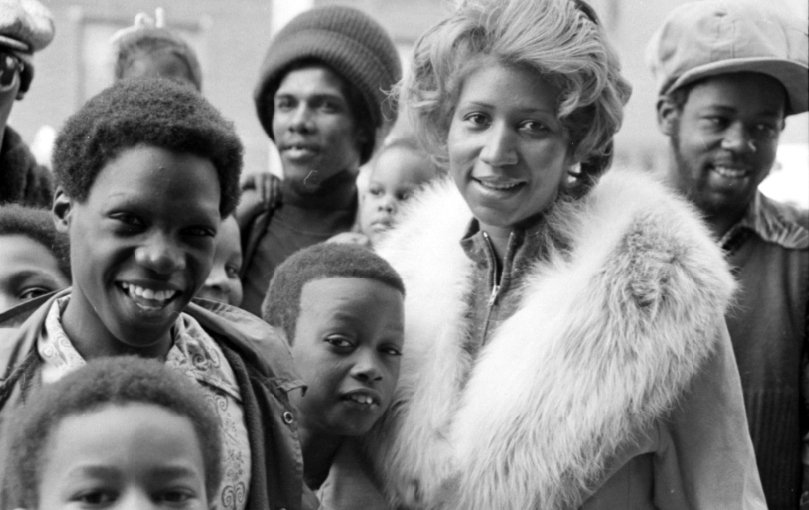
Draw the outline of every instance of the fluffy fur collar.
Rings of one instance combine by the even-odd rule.
[[[410,508],[552,510],[579,506],[601,481],[606,463],[616,451],[670,410],[711,351],[734,285],[722,256],[691,208],[651,178],[638,172],[612,170],[580,201],[556,207],[549,220],[552,228],[563,233],[573,249],[553,252],[548,262],[537,262],[522,285],[522,303],[516,313],[502,324],[474,362],[462,347],[466,332],[464,316],[472,266],[458,242],[472,214],[450,181],[441,182],[424,192],[379,251],[402,275],[407,286],[405,351],[396,402],[368,444],[393,503]],[[462,388],[463,375],[472,371]]]

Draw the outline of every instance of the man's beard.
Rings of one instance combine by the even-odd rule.
[[[693,168],[693,164],[700,164],[688,160],[683,154],[681,149],[680,124],[679,119],[675,119],[674,133],[670,136],[671,145],[676,165],[675,188],[683,195],[707,218],[725,215],[728,211],[728,205],[716,199],[707,182],[707,176],[702,168]]]

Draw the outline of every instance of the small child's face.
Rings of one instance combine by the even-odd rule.
[[[292,394],[292,400],[299,412],[302,425],[313,434],[335,435],[360,435],[366,433],[390,405],[398,379],[403,342],[404,329],[403,295],[396,289],[377,280],[362,278],[325,278],[307,282],[302,289],[299,313],[292,350],[296,366],[308,388],[304,397],[296,392]]]
[[[88,332],[88,338],[104,338],[104,350],[135,352],[151,357],[153,350],[165,352],[170,344],[170,328],[202,285],[210,272],[214,253],[214,239],[220,224],[220,187],[217,172],[209,160],[187,153],[179,153],[152,146],[139,146],[124,151],[100,171],[83,203],[57,193],[55,210],[66,217],[72,252],[73,292],[64,316],[73,313]],[[62,212],[58,203],[69,202],[69,212]]]
[[[208,509],[204,461],[201,444],[190,419],[173,413],[154,404],[131,403],[124,405],[107,405],[93,412],[65,417],[51,433],[40,468],[39,497],[39,510],[102,508],[107,509],[136,508],[140,510],[159,509]]]
[[[406,147],[395,147],[386,150],[378,156],[374,164],[368,188],[363,197],[360,222],[362,230],[370,239],[373,245],[393,226],[400,206],[411,197],[418,187],[434,177],[434,171],[427,157]]]
[[[231,216],[223,221],[216,238],[215,254],[211,271],[202,288],[196,296],[229,304],[233,306],[240,306],[243,295],[243,288],[239,275],[242,265],[241,239],[238,224],[235,218]]]
[[[57,259],[47,247],[25,235],[15,234],[11,235],[0,235],[0,313],[21,303],[56,290],[69,286],[70,282],[60,269]]]

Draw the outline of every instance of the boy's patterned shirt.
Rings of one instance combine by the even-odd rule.
[[[244,418],[241,396],[234,372],[216,343],[193,318],[186,314],[181,314],[175,324],[172,334],[174,342],[167,355],[166,364],[180,371],[201,386],[206,399],[220,417],[223,437],[223,478],[215,508],[223,510],[243,510],[246,506],[251,474],[251,462],[249,438]],[[55,301],[46,318],[44,330],[38,340],[37,349],[43,361],[42,380],[44,384],[53,383],[70,372],[85,365],[85,361],[75,348],[63,328],[60,318],[71,296],[66,296]]]

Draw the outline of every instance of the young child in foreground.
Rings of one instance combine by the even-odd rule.
[[[155,361],[126,356],[96,360],[32,395],[31,404],[15,419],[10,435],[8,463],[15,468],[8,471],[8,508],[32,510],[51,510],[73,508],[135,508],[142,510],[165,508],[204,510],[212,509],[221,476],[221,444],[219,420],[199,389],[180,374]]]
[[[390,405],[397,382],[403,345],[404,327],[403,305],[405,290],[401,278],[389,264],[369,249],[349,244],[324,243],[297,252],[278,267],[270,284],[269,291],[262,308],[262,318],[283,331],[291,345],[295,364],[308,387],[305,395],[298,392],[289,395],[299,414],[300,435],[304,458],[304,480],[313,490],[317,490],[323,508],[340,508],[341,495],[346,493],[367,495],[363,508],[384,506],[384,501],[371,484],[373,476],[359,458],[352,439],[367,433]]]
[[[419,188],[438,175],[438,170],[429,157],[418,145],[415,140],[408,138],[398,138],[388,143],[377,153],[372,162],[368,186],[360,201],[359,222],[360,232],[349,232],[333,236],[328,242],[351,243],[366,246],[375,246],[394,225],[400,209],[414,194]]]
[[[302,461],[287,392],[300,385],[287,345],[265,322],[247,312],[202,300],[190,303],[212,270],[216,237],[222,221],[232,213],[238,200],[242,147],[232,125],[195,90],[165,79],[122,80],[93,98],[68,120],[56,141],[53,166],[58,184],[52,209],[57,229],[70,235],[73,287],[33,301],[10,320],[26,320],[17,330],[0,329],[0,424],[16,416],[34,388],[55,382],[93,358],[127,355],[158,359],[201,387],[223,424],[223,480],[214,503],[230,510],[264,510],[272,505],[300,510],[302,503]]]
[[[0,206],[0,314],[22,303],[70,285],[69,249],[67,236],[56,231],[50,211],[14,205]]]

